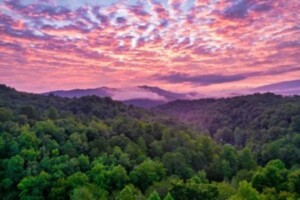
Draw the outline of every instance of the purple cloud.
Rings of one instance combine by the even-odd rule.
[[[170,83],[184,83],[186,82],[194,84],[199,85],[205,86],[210,85],[223,83],[240,81],[252,77],[267,76],[284,74],[286,73],[300,71],[300,66],[282,66],[274,68],[273,68],[266,71],[260,71],[244,73],[239,73],[227,75],[225,74],[211,74],[191,75],[183,73],[173,72],[169,74],[165,75],[154,75],[153,78],[159,80],[164,81]]]
[[[227,8],[225,9],[224,16],[228,18],[243,18],[247,16],[249,7],[248,2],[247,0],[239,0],[235,2]]]
[[[179,73],[175,72],[167,75],[164,75],[156,77],[156,79],[164,81],[170,83],[182,83],[187,82],[195,84],[204,86],[208,85],[224,83],[228,82],[232,82],[242,80],[247,78],[247,76],[243,74],[228,75],[216,74],[195,75],[183,74],[185,73]]]

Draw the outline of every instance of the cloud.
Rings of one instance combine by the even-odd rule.
[[[243,18],[247,16],[249,7],[247,0],[238,0],[235,2],[227,8],[225,9],[224,16],[228,18]]]
[[[25,81],[32,81],[32,74],[36,73],[46,82],[48,86],[52,84],[62,89],[73,82],[80,82],[79,77],[83,76],[82,81],[86,86],[95,87],[106,85],[113,87],[122,85],[151,84],[161,85],[165,88],[187,90],[192,85],[195,90],[201,90],[203,85],[222,89],[224,85],[240,87],[253,84],[260,85],[268,78],[268,82],[280,79],[288,80],[300,76],[299,65],[300,61],[299,36],[300,2],[296,0],[220,0],[216,1],[206,0],[197,0],[193,1],[181,0],[162,1],[158,0],[136,1],[117,1],[106,3],[85,0],[68,3],[56,0],[36,1],[5,0],[0,2],[0,32],[1,36],[0,51],[0,74],[11,72],[10,80],[4,79],[18,87],[22,87]],[[33,81],[32,85],[41,84]],[[163,74],[157,75],[153,78],[152,74]]]
[[[295,72],[300,72],[300,65],[284,65],[276,67],[269,69],[270,70],[260,72],[260,76],[273,75],[281,75],[286,73]]]
[[[300,49],[300,40],[298,41],[290,41],[279,43],[277,46],[278,49],[287,48],[296,48]]]
[[[250,11],[251,12],[265,12],[269,11],[272,7],[272,2],[268,0],[264,1],[250,0],[234,0],[236,1],[232,1],[232,3],[228,5],[224,11],[224,15],[226,18],[233,19],[242,19],[247,17]]]
[[[243,74],[228,75],[216,74],[195,75],[193,76],[188,74],[180,73],[172,73],[172,74],[155,77],[156,78],[159,80],[165,81],[171,83],[182,83],[187,82],[204,86],[214,84],[218,84],[222,83],[231,82],[242,80],[247,78],[247,76]]]
[[[170,83],[184,83],[186,82],[198,85],[206,86],[209,85],[233,82],[244,80],[253,77],[257,77],[270,76],[279,75],[292,72],[299,72],[300,70],[300,66],[281,66],[279,67],[273,68],[266,71],[258,71],[250,72],[230,74],[207,74],[195,75],[191,75],[184,73],[173,72],[169,74],[165,75],[154,75],[153,78],[156,79],[164,81]]]
[[[252,5],[250,9],[253,11],[260,12],[268,11],[273,7],[269,4],[271,3],[266,3],[262,2],[264,3],[259,3]]]
[[[112,94],[112,98],[116,100],[123,101],[133,99],[148,99],[164,101],[168,100],[166,98],[155,93],[150,91],[147,91],[141,88],[135,87],[137,88],[129,88],[117,89],[117,91],[112,91],[111,96]]]

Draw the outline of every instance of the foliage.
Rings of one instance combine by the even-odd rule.
[[[128,200],[135,199],[141,200],[150,199],[180,200],[185,199],[216,199],[220,200],[231,199],[300,199],[300,156],[299,118],[300,114],[299,97],[281,97],[270,94],[249,96],[215,100],[210,99],[191,102],[187,105],[179,101],[158,109],[176,112],[180,118],[182,112],[190,116],[190,108],[197,116],[204,115],[201,119],[191,117],[191,121],[200,121],[201,128],[183,124],[163,114],[128,106],[110,99],[91,96],[74,99],[62,98],[54,96],[44,96],[22,93],[0,85],[0,194],[3,199],[108,199]],[[178,109],[172,109],[175,104]],[[203,129],[208,129],[210,133]]]

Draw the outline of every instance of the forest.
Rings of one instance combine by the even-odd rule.
[[[98,200],[223,200],[300,200],[300,96],[284,97],[269,93],[219,99],[206,99],[190,101],[177,101],[148,110],[126,105],[108,98],[89,96],[78,98],[63,98],[52,95],[45,96],[20,92],[4,85],[0,85],[0,199],[8,200],[12,199],[33,200],[47,199]]]

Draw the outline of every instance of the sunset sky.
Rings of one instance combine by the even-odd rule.
[[[280,82],[300,79],[300,0],[294,0],[139,0],[17,0],[0,0],[0,82],[22,91],[35,92],[42,92],[61,89],[108,87],[132,87],[138,85],[157,86],[168,90],[180,92],[222,93],[227,91],[238,92],[261,86]]]

